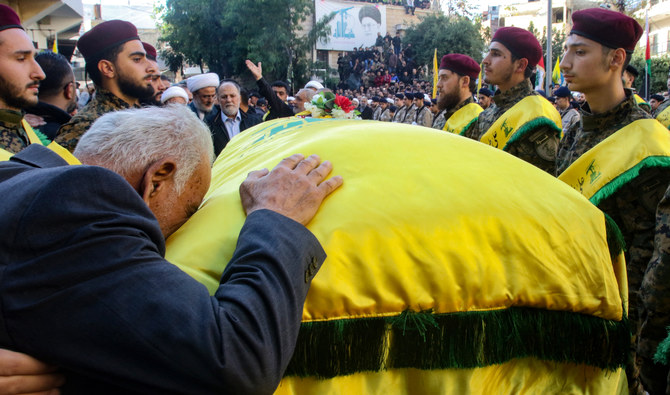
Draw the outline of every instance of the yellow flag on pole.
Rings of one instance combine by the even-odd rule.
[[[432,98],[436,98],[437,91],[438,71],[437,50],[438,49],[435,49],[434,54],[433,64],[434,68],[433,79],[433,85]]]
[[[54,37],[53,45],[52,48],[52,52],[58,54],[57,36],[57,32]]]
[[[483,64],[484,63],[480,64],[480,70],[478,78],[477,89],[477,93],[476,91],[477,95],[482,86],[483,72]]]

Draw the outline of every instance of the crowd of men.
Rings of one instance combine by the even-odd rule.
[[[12,8],[0,4],[0,177],[0,189],[6,198],[1,211],[7,240],[0,251],[3,274],[0,291],[3,302],[0,347],[15,351],[0,350],[0,386],[13,393],[44,391],[65,384],[71,393],[117,393],[169,391],[189,393],[228,392],[255,393],[272,391],[280,380],[296,341],[304,300],[312,278],[325,257],[316,238],[305,228],[326,196],[343,183],[340,177],[327,178],[332,166],[316,157],[288,157],[274,170],[252,172],[239,190],[248,220],[239,237],[238,248],[213,298],[202,286],[164,260],[165,240],[197,210],[209,185],[211,162],[236,135],[261,122],[302,113],[315,94],[328,89],[313,80],[289,99],[289,86],[282,81],[266,82],[261,63],[245,62],[256,83],[255,93],[210,72],[173,85],[159,74],[154,47],[140,41],[135,25],[121,21],[103,22],[81,36],[77,44],[94,88],[86,86],[87,104],[77,111],[76,81],[66,58],[52,53],[37,53]],[[574,12],[560,67],[568,84],[552,91],[553,102],[532,87],[531,77],[543,53],[539,42],[529,31],[511,26],[497,29],[481,64],[486,85],[497,89],[475,89],[481,66],[465,54],[445,54],[439,65],[436,101],[429,98],[429,82],[399,81],[393,92],[385,79],[367,95],[347,90],[364,119],[424,126],[464,136],[509,153],[570,184],[617,222],[627,247],[628,313],[632,336],[627,376],[631,393],[668,393],[668,367],[653,363],[653,356],[670,323],[670,152],[666,145],[670,115],[668,96],[656,95],[643,105],[629,87],[635,73],[627,66],[643,30],[635,20],[618,12],[597,8]],[[617,180],[599,190],[588,192],[597,180]],[[355,64],[375,65],[364,57]],[[18,351],[56,365],[46,365]],[[168,354],[158,343],[171,345]]]

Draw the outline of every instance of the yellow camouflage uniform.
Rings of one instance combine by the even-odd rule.
[[[553,175],[555,171],[556,159],[556,151],[558,143],[556,132],[547,126],[540,126],[525,134],[522,138],[512,143],[506,148],[507,152]],[[466,131],[465,136],[479,141],[494,123],[499,118],[507,111],[524,98],[531,95],[539,95],[533,89],[529,79],[526,79],[517,85],[503,93],[498,89],[493,97],[496,106],[491,106],[479,114],[478,120],[475,126]]]
[[[94,98],[79,112],[60,128],[54,140],[54,141],[71,152],[73,152],[79,140],[83,135],[98,118],[107,113],[120,110],[131,108],[130,105],[110,92],[98,87],[97,88]],[[138,108],[140,106],[132,106]]]
[[[0,148],[12,153],[18,153],[29,145],[29,139],[21,123],[24,115],[20,112],[4,109],[0,109]]]
[[[645,314],[640,314],[640,305],[639,292],[644,274],[652,257],[654,246],[654,238],[662,237],[664,233],[659,233],[656,217],[657,207],[670,183],[670,171],[662,168],[654,168],[642,171],[638,177],[620,189],[612,196],[598,204],[599,208],[612,217],[619,226],[623,235],[627,249],[625,253],[628,279],[629,297],[629,318],[633,334],[633,348],[637,342],[636,334],[641,321],[645,319]],[[557,159],[557,176],[583,154],[620,129],[636,120],[652,117],[637,105],[630,90],[626,90],[626,99],[614,108],[602,114],[592,114],[587,102],[580,111],[581,121],[568,128],[559,144]],[[643,334],[638,350],[637,363],[645,359],[650,360],[656,348],[647,346],[649,340]],[[629,385],[636,385],[632,380],[629,374]],[[670,298],[670,294],[665,293],[664,298]],[[637,373],[629,372],[636,377]],[[656,343],[664,338],[663,335]]]

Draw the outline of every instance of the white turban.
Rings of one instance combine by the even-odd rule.
[[[177,97],[181,97],[188,103],[189,99],[187,94],[185,90],[178,86],[172,86],[163,92],[161,98],[161,103],[165,103],[169,99]]]
[[[213,87],[217,88],[219,84],[219,76],[215,73],[207,73],[193,76],[187,79],[186,81],[188,89],[192,92],[195,92],[200,89],[207,87]]]
[[[306,89],[310,88],[318,91],[319,90],[324,88],[324,87],[320,82],[312,80],[313,81],[309,81],[304,87]]]

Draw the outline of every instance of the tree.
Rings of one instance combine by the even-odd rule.
[[[301,34],[301,24],[314,13],[314,3],[309,0],[168,0],[160,12],[163,23],[161,30],[161,41],[168,43],[175,54],[181,54],[185,60],[208,68],[222,77],[236,76],[246,72],[245,60],[250,59],[255,62],[262,62],[264,75],[270,80],[275,79],[303,80],[308,71],[308,62],[305,55],[315,44],[318,39],[326,37],[330,33],[327,20],[318,21],[313,29],[307,34]]]
[[[651,58],[651,83],[650,92],[653,94],[659,92],[665,92],[667,88],[668,71],[670,66],[670,56],[666,55]],[[639,92],[643,92],[643,88],[645,71],[645,49],[637,47],[633,55],[630,64],[637,68],[639,72],[639,76],[634,82],[634,88]]]
[[[439,57],[449,53],[462,53],[470,56],[478,62],[481,62],[485,44],[480,31],[482,25],[460,16],[448,16],[437,14],[432,14],[427,16],[418,24],[407,29],[404,41],[411,44],[415,52],[415,59],[418,65],[432,64],[434,52],[436,48]]]

